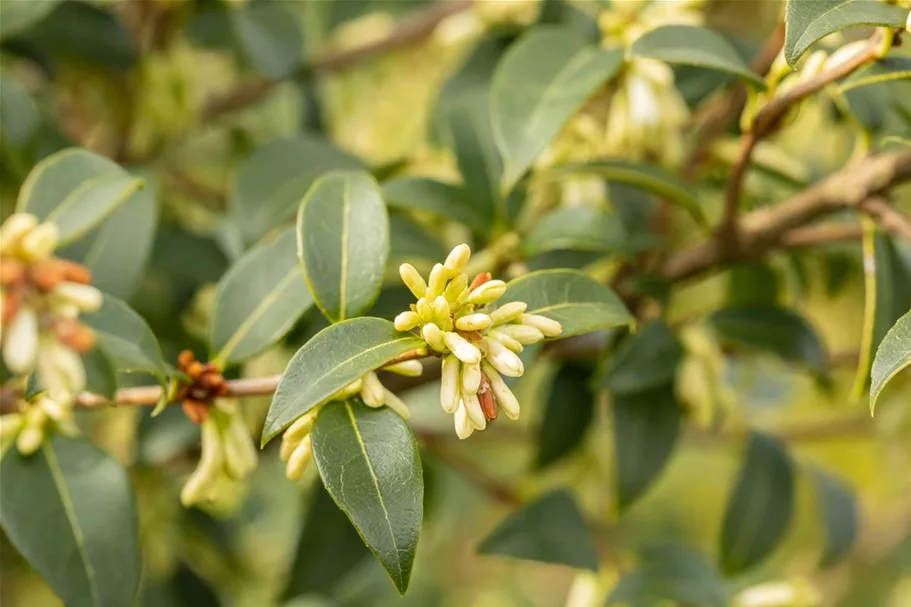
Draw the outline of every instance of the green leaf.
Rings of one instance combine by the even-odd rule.
[[[215,355],[213,360],[223,363],[240,362],[258,353],[285,335],[311,305],[312,297],[296,260],[296,230],[289,226],[272,239],[252,249],[237,261],[223,277],[216,290],[209,322],[209,342]]]
[[[840,479],[820,469],[812,469],[811,475],[816,492],[816,499],[821,512],[821,523],[825,534],[826,546],[820,562],[821,569],[831,567],[843,559],[849,551],[857,536],[859,516],[857,502],[851,489]]]
[[[30,140],[41,123],[41,118],[37,108],[31,96],[24,86],[16,79],[0,71],[0,89],[2,93],[0,97],[0,130],[3,142],[10,142],[18,146],[22,146]],[[0,4],[0,12],[8,5],[27,4],[21,2]],[[4,27],[0,25],[0,33]]]
[[[911,57],[903,56],[888,56],[866,65],[852,74],[837,88],[843,93],[853,89],[896,80],[904,80],[911,79]]]
[[[285,6],[280,3],[244,3],[230,11],[234,33],[243,52],[260,73],[272,79],[280,79],[293,73],[301,64],[303,57],[303,37],[296,21],[296,16]]]
[[[513,301],[521,301],[528,304],[527,313],[543,315],[561,323],[563,328],[562,338],[602,329],[635,324],[635,320],[615,293],[607,286],[598,282],[581,272],[572,270],[543,270],[524,275],[509,282],[505,295],[498,302],[502,304]]]
[[[307,284],[318,307],[330,321],[336,322],[362,314],[369,309],[379,294],[389,253],[389,223],[386,209],[379,186],[369,174],[358,172],[335,172],[317,179],[301,203],[297,218],[298,254]]]
[[[145,181],[129,174],[114,162],[86,150],[77,148],[71,148],[57,153],[38,163],[22,185],[17,202],[18,210],[34,214],[41,220],[55,222],[60,230],[60,247],[81,237],[112,213],[143,187]]]
[[[778,274],[769,264],[760,262],[753,262],[734,265],[730,270],[726,297],[727,305],[735,307],[748,305],[777,306],[781,291]]]
[[[262,441],[263,446],[299,417],[369,371],[376,369],[395,357],[424,346],[423,340],[411,334],[396,331],[392,323],[383,319],[365,317],[352,319],[327,327],[302,346],[290,361],[277,387],[263,428]]]
[[[396,213],[389,216],[390,230],[390,259],[405,259],[422,258],[434,261],[445,258],[448,252],[441,243],[438,237],[427,232],[423,226],[406,215]]]
[[[724,308],[710,315],[708,319],[717,332],[722,341],[741,348],[767,351],[776,355],[787,361],[806,363],[815,373],[823,374],[827,371],[828,361],[823,344],[815,331],[804,318],[790,310],[774,306],[749,305]]]
[[[97,345],[89,353],[81,355],[86,374],[86,391],[112,399],[117,389],[117,382],[116,369],[112,360],[101,345]]]
[[[467,193],[460,187],[431,179],[416,177],[405,177],[388,181],[383,184],[383,197],[391,208],[416,211],[425,211],[463,223],[475,231],[484,232],[489,227],[483,216],[470,204]]]
[[[699,201],[692,192],[693,188],[659,167],[645,163],[620,160],[602,160],[589,162],[565,164],[546,171],[543,177],[557,179],[577,175],[593,175],[602,177],[608,181],[630,185],[663,197],[678,205],[691,216],[700,227],[706,228],[708,224]]]
[[[494,135],[504,166],[500,187],[501,192],[508,192],[589,96],[618,72],[624,60],[620,49],[604,49],[586,44],[573,30],[543,26],[528,31],[506,51],[495,71],[491,86],[491,121]]]
[[[0,40],[4,40],[26,30],[49,15],[62,0],[29,0],[27,1],[0,2]],[[4,96],[8,91],[4,89]]]
[[[640,332],[627,336],[620,344],[600,375],[599,382],[601,388],[609,391],[614,395],[640,392],[671,382],[684,355],[684,350],[678,338],[663,321],[656,321],[643,327]]]
[[[581,250],[605,253],[615,253],[622,248],[625,237],[623,226],[615,215],[593,207],[585,205],[558,208],[545,215],[536,223],[523,240],[523,247],[528,256],[554,250]]]
[[[127,473],[116,461],[84,439],[58,435],[46,441],[40,450],[31,456],[22,456],[15,448],[8,451],[0,463],[0,521],[7,537],[28,562],[48,583],[66,604],[72,607],[119,607],[133,604],[139,583],[141,568],[136,514]]]
[[[574,365],[566,365],[559,370],[554,379],[539,428],[538,449],[536,461],[536,468],[543,468],[560,459],[573,450],[582,440],[593,418],[596,397],[589,385],[592,373],[590,368]]]
[[[131,373],[140,372],[155,375],[161,382],[170,372],[168,365],[163,361],[160,347],[156,337],[143,318],[122,301],[110,295],[105,295],[101,309],[97,312],[83,317],[84,321],[95,330],[99,342],[106,351],[118,372]]]
[[[828,35],[850,27],[861,25],[891,27],[904,27],[909,10],[873,0],[789,0],[786,6],[784,55],[789,65],[794,66],[798,60],[815,42]]]
[[[623,512],[637,500],[655,481],[668,463],[679,434],[682,415],[674,394],[674,386],[670,383],[648,391],[625,395],[614,395],[612,399],[614,440],[616,452],[618,509]]]
[[[359,403],[346,402],[329,405],[321,410],[312,430],[313,455],[324,485],[336,503],[348,516],[361,537],[386,570],[401,595],[408,587],[423,518],[423,473],[416,440],[407,423],[389,408],[373,409]]]
[[[557,490],[546,495],[514,512],[498,526],[478,547],[479,554],[492,554],[548,563],[567,565],[574,568],[598,570],[598,558],[585,522],[573,497],[566,490]]]
[[[322,139],[302,136],[296,138],[273,141],[257,149],[244,162],[238,170],[236,183],[229,201],[234,220],[240,229],[247,244],[255,243],[270,230],[294,215],[302,199],[316,179],[328,171],[337,170],[357,170],[364,167],[361,162]]]
[[[499,189],[503,166],[492,131],[489,87],[485,86],[456,103],[449,109],[449,123],[453,141],[453,149],[459,169],[465,184],[465,188],[476,208],[484,218],[490,218],[503,214],[503,202]]]
[[[739,77],[760,88],[766,88],[763,79],[753,72],[731,44],[722,36],[716,32],[702,27],[683,25],[670,25],[652,29],[636,40],[628,50],[628,56],[656,59],[673,64],[690,65],[730,73]]]
[[[874,412],[876,403],[884,387],[893,378],[902,370],[911,366],[911,310],[897,321],[895,325],[889,330],[879,345],[873,362],[871,374],[870,404],[871,414]]]
[[[756,432],[751,432],[736,486],[727,504],[720,541],[720,552],[723,570],[730,574],[740,573],[765,559],[781,541],[789,525],[794,510],[795,484],[793,464],[789,455],[775,438]]]

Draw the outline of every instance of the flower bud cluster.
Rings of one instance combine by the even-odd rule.
[[[17,213],[10,216],[0,227],[0,287],[2,291],[2,313],[0,317],[3,361],[13,374],[24,376],[36,370],[40,384],[54,400],[68,407],[85,385],[85,370],[79,354],[91,351],[95,342],[95,333],[79,321],[79,314],[98,310],[102,302],[102,294],[90,284],[91,272],[78,263],[54,257],[53,253],[58,244],[59,230],[55,223],[41,223],[31,214]]]
[[[251,435],[234,403],[222,399],[216,401],[205,420],[201,422],[202,438],[201,457],[198,466],[182,489],[180,502],[185,506],[216,501],[233,482],[242,480],[257,467],[257,454]]]
[[[54,399],[46,392],[42,392],[35,397],[19,412],[5,415],[0,418],[0,454],[15,442],[16,447],[21,454],[27,456],[37,451],[52,428],[72,435],[76,430],[72,417],[72,408]]]
[[[227,395],[227,384],[223,376],[214,363],[203,363],[196,360],[192,352],[184,349],[178,356],[178,369],[186,375],[190,381],[180,388],[177,396],[182,402],[183,411],[194,423],[201,424],[208,418],[211,409],[216,398]]]
[[[507,286],[503,281],[493,280],[488,273],[480,274],[470,283],[464,271],[471,254],[468,245],[462,244],[453,249],[444,264],[435,264],[426,282],[413,266],[404,263],[400,268],[401,279],[417,298],[416,304],[395,318],[396,329],[403,331],[418,331],[431,349],[442,356],[441,405],[446,412],[454,415],[455,431],[464,440],[476,430],[484,430],[488,422],[498,418],[498,404],[510,419],[519,417],[519,403],[501,376],[518,377],[525,371],[519,355],[525,346],[561,334],[562,328],[558,322],[542,316],[526,314],[526,303],[512,302],[499,306],[494,303],[505,294]]]

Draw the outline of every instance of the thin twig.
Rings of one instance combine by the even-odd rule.
[[[797,228],[785,233],[780,239],[780,243],[783,248],[810,248],[828,244],[858,241],[862,235],[861,225],[849,223],[831,223]]]
[[[874,197],[864,201],[859,205],[861,210],[872,218],[880,228],[889,233],[895,235],[911,240],[911,217],[890,206],[886,200]]]

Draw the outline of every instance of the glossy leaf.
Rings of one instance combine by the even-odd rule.
[[[621,66],[623,58],[621,50],[600,48],[587,44],[572,30],[555,27],[538,27],[527,32],[506,51],[495,71],[491,86],[491,121],[494,135],[504,167],[500,185],[501,192],[508,192],[561,129],[566,122],[593,92],[615,75]]]
[[[845,557],[851,548],[858,534],[859,515],[857,502],[851,489],[840,479],[820,469],[814,469],[811,474],[816,493],[816,498],[821,516],[821,522],[825,536],[825,548],[819,566],[825,568],[835,565]]]
[[[467,193],[461,187],[426,178],[414,177],[404,177],[388,181],[383,184],[383,196],[390,208],[418,211],[425,211],[463,223],[476,231],[484,231],[487,226],[483,217],[471,204]]]
[[[437,236],[428,232],[423,226],[406,215],[392,213],[389,217],[390,229],[390,259],[405,259],[422,258],[433,261],[445,258],[448,252],[444,247]]]
[[[904,369],[911,367],[911,310],[897,321],[895,325],[890,329],[879,345],[873,362],[871,374],[870,404],[871,414],[875,409],[876,403],[882,391],[888,382]]]
[[[104,396],[108,398],[113,398],[117,385],[116,367],[110,357],[104,350],[103,346],[97,345],[89,353],[81,355],[86,375],[86,382],[85,391]]]
[[[299,349],[289,363],[278,385],[265,421],[262,437],[263,445],[270,440],[301,415],[369,371],[374,370],[393,358],[422,346],[424,341],[411,334],[396,331],[392,323],[382,319],[366,317],[351,319],[328,327],[312,338]]]
[[[26,88],[16,79],[5,73],[0,73],[0,89],[2,93],[0,97],[0,131],[3,135],[3,141],[12,143],[18,146],[26,144],[33,136],[41,121],[36,105]],[[19,2],[0,4],[0,11],[6,10],[7,5],[26,4]],[[0,25],[0,33],[4,27]]]
[[[274,79],[279,79],[289,75],[301,64],[303,53],[303,37],[296,21],[296,16],[285,6],[280,3],[244,3],[231,11],[231,19],[235,34],[240,46],[251,63],[264,75]]]
[[[138,588],[141,568],[136,514],[127,473],[116,461],[84,439],[58,435],[45,442],[39,451],[27,458],[11,448],[0,461],[0,521],[7,537],[28,562],[48,583],[66,604],[73,607],[119,607],[132,604]]]
[[[407,423],[389,408],[371,409],[360,403],[333,403],[321,410],[312,432],[314,458],[325,487],[336,503],[348,516],[362,538],[386,570],[399,592],[403,595],[408,586],[423,519],[423,474],[416,440]]]
[[[565,565],[576,568],[598,570],[598,558],[585,522],[573,497],[566,490],[558,490],[547,494],[514,512],[496,527],[478,547],[478,553],[506,556],[526,560]]]
[[[891,27],[904,27],[909,10],[873,0],[789,0],[786,6],[784,56],[788,63],[793,66],[804,53],[816,42],[826,36],[847,28],[861,25]]]
[[[742,466],[734,489],[726,508],[720,541],[720,551],[722,566],[726,573],[735,574],[750,568],[769,556],[782,539],[789,525],[794,509],[795,489],[794,468],[790,455],[775,438],[753,431],[749,438]]]
[[[230,209],[247,245],[256,242],[270,230],[295,214],[300,202],[316,179],[328,171],[337,170],[355,170],[363,168],[360,161],[319,137],[300,137],[273,141],[255,150],[239,168],[234,189],[230,197]]]
[[[503,166],[492,131],[489,87],[484,86],[471,95],[467,96],[449,109],[449,121],[453,142],[453,148],[458,166],[474,208],[486,219],[502,214],[502,199],[499,189]]]
[[[543,468],[567,455],[581,442],[592,421],[596,397],[590,386],[592,370],[583,366],[567,365],[559,370],[552,383],[549,397],[545,406],[544,416],[540,423],[536,467]]]
[[[630,57],[640,57],[660,60],[668,63],[690,65],[730,73],[761,88],[765,87],[764,81],[752,71],[734,47],[722,36],[716,32],[702,27],[683,25],[667,25],[650,30],[635,41],[629,49],[628,53]]]
[[[607,253],[617,252],[622,248],[625,235],[622,225],[616,216],[594,207],[585,205],[558,208],[545,215],[536,223],[523,240],[523,246],[527,254],[532,255],[555,250],[580,250]]]
[[[161,380],[169,373],[169,369],[162,359],[161,349],[155,335],[144,320],[124,302],[110,295],[105,295],[101,309],[97,312],[83,317],[84,321],[95,330],[99,342],[106,351],[118,372],[125,373],[140,372],[155,375]]]
[[[216,290],[209,322],[209,340],[216,359],[223,363],[240,362],[256,354],[285,335],[312,304],[312,298],[296,259],[296,230],[290,226],[272,239],[252,249],[234,264],[221,280]]]
[[[498,302],[522,301],[528,304],[527,313],[544,315],[561,323],[563,328],[562,338],[601,329],[634,324],[634,319],[616,294],[607,286],[598,282],[581,272],[570,270],[543,270],[524,275],[509,282],[506,293]]]
[[[30,0],[25,1],[0,2],[0,40],[4,40],[26,30],[49,15],[63,0]]]
[[[673,452],[680,430],[682,414],[675,397],[673,384],[667,384],[648,391],[624,395],[612,395],[614,441],[616,451],[618,508],[622,512],[634,503],[655,481],[666,466]]]
[[[638,332],[627,336],[610,359],[599,379],[600,387],[614,394],[629,394],[643,391],[672,382],[685,351],[678,338],[663,321],[656,321],[645,326]]]
[[[321,178],[315,182],[301,203],[297,218],[298,254],[305,278],[317,306],[330,321],[335,322],[360,315],[368,310],[376,299],[381,288],[389,251],[389,223],[386,209],[379,187],[369,174],[357,172],[334,172]]]
[[[143,179],[132,176],[112,161],[83,149],[72,148],[57,153],[41,161],[31,172],[21,187],[16,209],[34,214],[43,221],[50,221],[59,225],[61,246],[80,238],[122,205],[144,185]]]

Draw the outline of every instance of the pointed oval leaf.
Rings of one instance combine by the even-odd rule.
[[[154,334],[144,319],[124,302],[110,295],[105,295],[102,306],[98,312],[83,317],[84,321],[95,330],[98,341],[102,346],[118,372],[128,373],[137,372],[153,374],[162,382],[171,370],[163,360],[160,346]]]
[[[58,435],[45,442],[41,450],[26,458],[13,449],[8,450],[0,463],[0,521],[11,542],[68,606],[75,607],[119,607],[133,604],[138,587],[141,569],[136,514],[127,473],[116,461],[84,439]]]
[[[871,374],[870,404],[871,414],[874,412],[876,403],[882,391],[888,382],[904,369],[911,366],[911,310],[897,321],[887,333],[879,345],[873,362]]]
[[[816,492],[817,504],[821,511],[821,522],[825,536],[825,548],[820,561],[820,567],[825,568],[833,566],[843,559],[849,551],[857,537],[859,515],[856,499],[850,487],[841,479],[820,469],[812,469],[811,475]]]
[[[641,392],[672,382],[684,354],[684,350],[678,338],[663,321],[656,321],[645,326],[637,333],[627,336],[617,349],[602,373],[599,382],[601,387],[615,395]]]
[[[0,130],[2,130],[4,140],[18,146],[23,146],[33,137],[41,122],[41,117],[35,103],[27,89],[16,79],[5,73],[0,73],[0,90],[4,91],[0,99]],[[25,3],[6,3],[15,5]],[[4,9],[7,5],[2,5]]]
[[[315,182],[300,205],[297,220],[298,253],[306,280],[317,306],[330,321],[335,322],[363,314],[375,301],[381,288],[389,251],[389,223],[386,208],[378,185],[369,174],[358,172],[335,172],[322,177]]]
[[[40,220],[57,223],[60,231],[60,247],[83,236],[112,213],[144,186],[144,180],[130,175],[116,163],[86,150],[77,148],[70,148],[57,153],[41,161],[30,173],[21,188],[17,202],[17,210],[35,214]]]
[[[720,552],[723,570],[730,574],[740,573],[765,559],[781,541],[788,527],[793,513],[795,492],[794,466],[789,454],[775,438],[753,431],[749,438],[744,460],[733,492],[727,504],[720,541]]]
[[[622,513],[639,498],[654,482],[666,466],[671,456],[679,434],[682,415],[674,394],[673,383],[644,392],[614,396],[612,400],[614,440],[616,452],[618,509]]]
[[[614,253],[620,251],[623,247],[625,236],[622,224],[617,216],[587,205],[558,208],[546,214],[536,223],[523,240],[523,247],[528,255],[532,255],[555,250],[580,250],[604,253]]]
[[[800,57],[817,41],[828,35],[847,28],[860,25],[890,27],[904,27],[908,14],[908,9],[873,0],[788,0],[785,17],[785,32],[784,55],[789,65],[794,66]]]
[[[590,384],[593,369],[576,365],[566,365],[559,370],[553,381],[545,408],[543,419],[540,424],[536,467],[543,468],[567,455],[581,442],[593,419],[596,396],[592,390]]]
[[[82,355],[82,359],[86,375],[86,391],[112,399],[117,389],[117,377],[116,368],[111,358],[99,343],[91,351]]]
[[[405,593],[409,582],[423,517],[423,473],[416,440],[407,423],[389,408],[372,409],[359,402],[335,403],[321,410],[312,430],[313,455],[325,487],[336,503],[348,516],[362,538],[386,570],[401,595]]]
[[[235,35],[246,56],[259,72],[272,79],[280,79],[289,75],[301,64],[303,57],[303,37],[296,21],[296,16],[285,6],[279,3],[253,4],[244,3],[230,11],[232,23]]]
[[[453,104],[448,111],[448,120],[452,137],[453,149],[459,169],[474,206],[486,219],[504,215],[503,202],[500,194],[499,185],[503,169],[502,163],[492,131],[489,87],[483,85]]]
[[[423,346],[423,340],[411,334],[396,331],[392,323],[384,319],[366,317],[352,319],[327,327],[302,346],[290,361],[277,387],[263,428],[262,441],[263,446],[297,418],[367,372],[378,368],[393,358]]]
[[[581,272],[572,270],[543,270],[529,273],[509,282],[506,293],[498,302],[522,301],[528,304],[527,314],[538,314],[557,320],[563,327],[562,338],[606,328],[635,324],[635,320],[619,298],[609,287],[598,282]]]
[[[617,73],[623,61],[622,50],[606,49],[589,45],[576,33],[569,29],[545,26],[530,30],[508,49],[495,69],[491,87],[491,122],[495,139],[504,167],[500,185],[501,192],[509,192],[567,121],[592,93]]]
[[[571,494],[564,490],[558,490],[547,494],[514,512],[496,527],[478,547],[478,553],[500,555],[540,562],[567,565],[575,568],[597,570],[598,558],[588,529],[580,511]]]
[[[475,231],[486,231],[488,224],[481,213],[473,207],[465,190],[461,187],[427,178],[415,177],[404,177],[388,181],[383,184],[383,196],[390,207],[404,210],[425,211],[463,223]]]
[[[288,227],[271,240],[252,249],[237,261],[220,281],[215,294],[209,325],[210,346],[216,354],[214,360],[224,363],[240,362],[256,354],[285,335],[312,303],[312,297],[297,262],[296,253],[296,230],[292,227]]]

